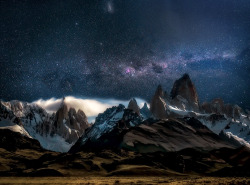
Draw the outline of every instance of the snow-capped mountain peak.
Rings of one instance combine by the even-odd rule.
[[[86,116],[83,111],[79,110],[77,112],[72,108],[68,110],[67,106],[63,100],[60,109],[54,114],[49,114],[42,108],[36,104],[24,102],[13,100],[14,101],[6,102],[0,101],[0,127],[4,127],[14,131],[19,132],[27,137],[31,137],[38,140],[42,146],[46,149],[62,152],[67,152],[71,146],[75,143],[80,136],[84,133],[85,129],[89,127]]]

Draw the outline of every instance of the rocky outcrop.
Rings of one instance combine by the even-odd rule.
[[[222,99],[218,98],[214,99],[211,103],[205,102],[201,105],[201,109],[203,110],[207,113],[212,113],[219,114],[224,113],[224,101]]]
[[[13,151],[11,152],[21,149],[31,149],[43,151],[42,150],[40,143],[36,140],[25,136],[18,132],[13,131],[8,129],[0,129],[0,148],[3,148],[9,151]]]
[[[179,108],[184,110],[188,110],[199,111],[199,107],[198,96],[195,87],[190,78],[188,74],[184,74],[180,79],[176,80],[173,86],[171,93],[171,97],[172,99],[171,104]]]
[[[139,115],[140,115],[140,109],[135,98],[132,98],[129,103],[128,105],[128,109],[132,110],[133,111]]]
[[[166,103],[164,99],[165,98],[165,94],[160,84],[157,88],[155,93],[151,101],[150,108],[150,110],[153,116],[158,119],[165,119],[167,116],[167,111],[166,113],[167,107]]]
[[[230,118],[239,119],[241,114],[244,111],[238,105],[224,104],[224,101],[222,99],[218,98],[215,99],[211,101],[213,102],[204,102],[200,107],[202,112],[207,113],[217,114],[221,115],[225,115]]]

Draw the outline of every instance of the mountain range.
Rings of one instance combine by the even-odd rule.
[[[28,103],[14,100],[15,101],[6,102],[0,101],[0,129],[9,129],[13,131],[22,133],[24,136],[38,140],[43,148],[50,150],[62,152],[67,152],[74,143],[84,132],[90,125],[87,120],[85,113],[81,110],[76,111],[74,108],[70,108],[65,104],[63,100],[61,105],[57,112],[52,114],[47,113],[44,109],[35,104]]]
[[[236,105],[224,104],[223,100],[218,98],[210,102],[199,103],[198,93],[188,74],[184,74],[180,79],[176,80],[169,95],[159,84],[154,94],[150,103],[150,109],[146,101],[143,107],[139,107],[135,98],[131,99],[127,107],[121,104],[110,108],[96,117],[94,125],[87,122],[87,118],[84,112],[68,106],[63,98],[59,109],[55,113],[51,114],[36,104],[14,100],[8,102],[0,101],[0,130],[1,134],[0,147],[6,155],[10,152],[29,149],[30,150],[46,153],[47,158],[40,155],[35,160],[40,160],[41,164],[39,163],[35,171],[39,174],[44,162],[51,165],[60,164],[54,160],[55,156],[62,158],[69,156],[74,162],[67,159],[66,161],[75,167],[76,155],[83,152],[85,156],[89,153],[94,153],[97,157],[105,159],[108,158],[100,154],[112,151],[110,155],[117,155],[121,157],[125,151],[126,157],[119,161],[124,161],[120,164],[114,162],[100,165],[94,164],[93,160],[82,166],[78,164],[78,168],[93,168],[93,171],[104,170],[106,173],[119,174],[126,173],[119,171],[118,165],[128,165],[128,161],[137,158],[141,159],[150,159],[154,161],[159,160],[150,154],[154,154],[160,158],[162,153],[172,159],[176,162],[166,164],[161,161],[159,167],[157,162],[157,173],[166,173],[166,168],[180,172],[184,172],[182,163],[186,165],[190,158],[193,164],[193,154],[197,153],[205,155],[197,160],[201,162],[207,155],[213,163],[208,169],[200,171],[212,173],[216,171],[217,175],[231,172],[239,167],[243,174],[250,173],[248,166],[250,159],[250,113]],[[244,159],[240,156],[241,163],[240,168],[237,163],[232,164],[227,155],[222,151],[227,150],[232,153],[244,151]],[[221,163],[216,160],[222,160],[223,168],[210,170],[215,163]],[[0,165],[2,172],[9,174],[9,168],[7,163]],[[57,175],[67,174],[65,170],[53,170],[51,173]],[[30,168],[26,166],[26,172],[22,171],[22,175],[33,174]],[[155,164],[150,164],[146,170],[151,171],[155,168]],[[16,169],[10,173],[21,174]],[[197,173],[200,170],[192,168],[191,170]],[[146,161],[139,164],[146,165]],[[190,164],[184,168],[191,168]],[[183,153],[188,158],[183,158]],[[0,158],[7,158],[0,155]],[[228,165],[233,168],[228,169]],[[61,151],[63,154],[56,153]],[[45,174],[49,174],[47,170]]]

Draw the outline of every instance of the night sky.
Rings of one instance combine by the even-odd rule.
[[[16,99],[30,102],[40,98],[47,99],[53,97],[57,98],[68,95],[91,98],[111,98],[124,100],[133,97],[139,97],[149,101],[153,95],[157,85],[161,84],[169,93],[175,80],[185,73],[189,74],[195,85],[201,102],[220,97],[227,103],[237,104],[244,108],[250,108],[250,1],[246,0],[96,0],[43,0],[39,1],[31,0],[0,0],[0,14],[1,30],[0,39],[0,99],[9,100]]]

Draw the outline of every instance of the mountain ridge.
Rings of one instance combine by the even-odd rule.
[[[64,105],[64,100],[62,101],[62,105],[56,113],[52,114],[47,113],[43,108],[35,104],[30,104],[26,102],[22,102],[15,100],[14,101],[6,102],[0,101],[0,126],[11,129],[15,131],[22,130],[22,133],[28,137],[31,137],[38,140],[45,149],[49,149],[55,151],[66,152],[77,139],[82,135],[84,131],[89,125],[87,121],[87,118],[83,111],[79,110],[76,112],[73,108],[68,109],[66,105]],[[79,124],[78,128],[73,128],[77,126]]]
[[[229,140],[237,140],[236,143],[249,146],[250,140],[250,126],[249,115],[238,106],[226,104],[220,99],[216,99],[209,103],[207,102],[201,104],[198,99],[198,95],[196,91],[195,86],[188,74],[185,74],[174,83],[170,96],[163,89],[161,85],[158,86],[148,108],[146,102],[140,110],[135,98],[131,99],[126,109],[123,105],[107,109],[104,113],[101,113],[96,117],[95,124],[91,125],[87,122],[87,118],[84,112],[81,110],[76,111],[73,107],[68,107],[63,97],[60,108],[55,113],[51,115],[37,105],[18,101],[5,102],[1,101],[0,104],[1,112],[0,116],[1,122],[0,126],[4,126],[3,121],[11,130],[19,130],[28,137],[32,137],[38,139],[44,148],[49,149],[55,149],[58,143],[66,143],[66,145],[62,144],[63,148],[59,148],[59,151],[66,152],[74,145],[76,141],[81,139],[86,140],[93,138],[97,139],[104,134],[108,134],[118,123],[120,128],[125,130],[139,125],[148,119],[158,120],[175,119],[183,119],[186,117],[195,118],[217,135],[221,135]],[[10,128],[14,126],[19,128]]]

